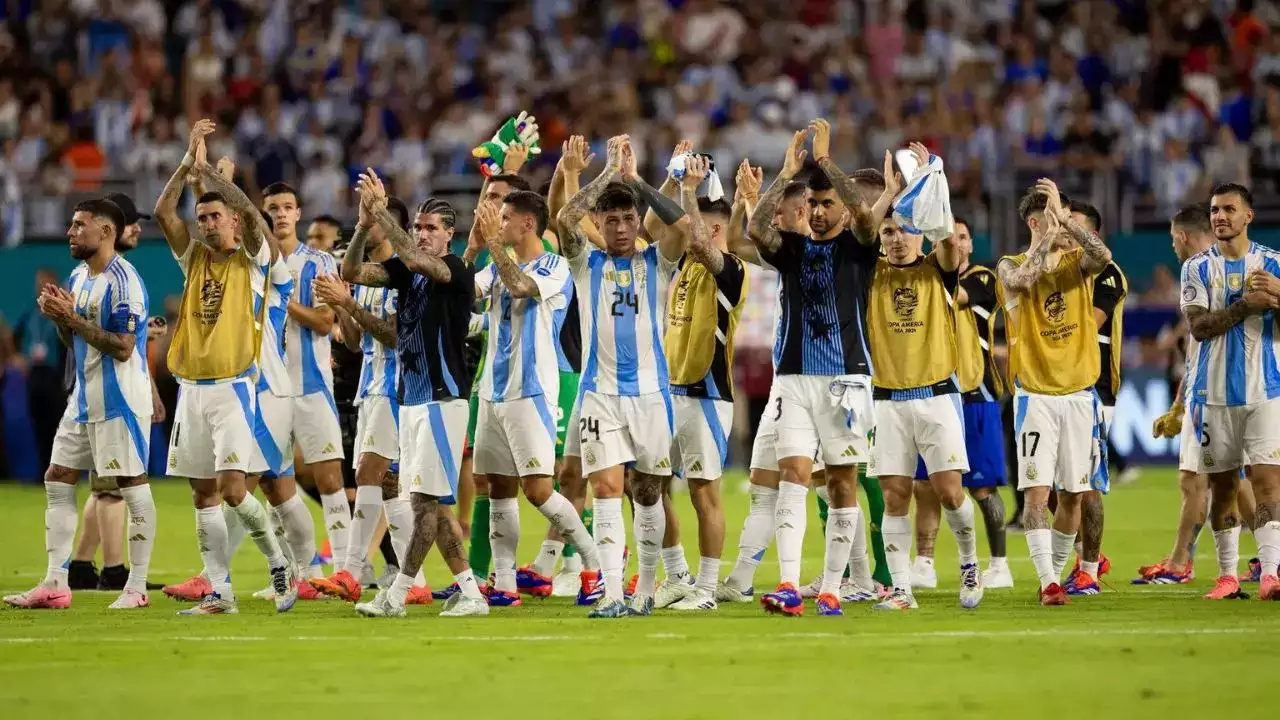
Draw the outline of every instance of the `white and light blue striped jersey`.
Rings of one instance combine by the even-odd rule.
[[[1223,335],[1188,346],[1188,398],[1190,402],[1218,406],[1243,406],[1280,397],[1280,368],[1277,364],[1276,314],[1273,310],[1249,316]],[[1245,293],[1249,273],[1258,269],[1280,277],[1280,253],[1253,242],[1245,256],[1235,260],[1228,259],[1215,246],[1187,260],[1182,269],[1182,309],[1202,308],[1212,311],[1221,310],[1241,299]]]
[[[287,305],[294,291],[294,282],[284,258],[277,258],[270,268],[270,284],[267,290],[267,305],[258,362],[258,376],[257,389],[259,393],[269,391],[278,397],[289,397],[295,395],[295,388],[287,366],[285,347],[285,328],[287,320]],[[259,316],[263,299],[261,292],[263,284],[259,282],[254,285],[254,309],[255,317]]]
[[[298,393],[304,395],[322,392],[331,397],[333,385],[330,338],[326,335],[316,333],[291,317],[286,322],[286,349],[289,372]],[[317,275],[337,273],[336,264],[332,256],[300,243],[293,253],[286,258],[289,270],[295,282],[295,302],[307,307],[314,307],[318,305],[313,289],[313,280]]]
[[[615,257],[592,247],[570,261],[579,300],[584,355],[580,388],[608,395],[633,396],[669,390],[669,378],[663,343],[668,287],[679,263],[667,260],[655,244],[629,257]]]
[[[542,395],[558,398],[559,389],[559,333],[574,292],[574,285],[568,262],[558,254],[546,253],[520,267],[535,283],[539,290],[539,298],[514,298],[496,272],[493,262],[475,275],[475,284],[488,300],[488,340],[480,387],[481,397],[492,402],[501,402]]]
[[[397,360],[396,348],[383,345],[370,332],[364,332],[361,341],[363,359],[356,404],[368,396],[385,396],[396,400]],[[397,291],[391,288],[356,285],[354,291],[356,304],[380,320],[386,320],[396,315]]]
[[[72,334],[75,369],[75,383],[70,401],[77,404],[76,420],[81,423],[98,422],[133,415],[148,417],[152,411],[151,385],[146,355],[148,300],[146,289],[133,265],[117,254],[101,273],[95,276],[86,263],[81,263],[70,275],[66,286],[74,298],[75,313],[110,333],[127,334],[134,336],[134,351],[124,363],[101,352],[78,334]]]

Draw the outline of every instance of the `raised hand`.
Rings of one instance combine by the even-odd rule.
[[[897,170],[892,152],[886,150],[884,156],[883,174],[886,186],[885,191],[892,197],[896,197],[901,191],[904,185],[904,181],[902,176]]]
[[[490,202],[481,202],[476,208],[474,221],[477,225],[481,238],[486,242],[491,244],[499,242],[501,225],[500,212],[496,203]]]
[[[515,142],[507,146],[502,167],[504,173],[511,174],[517,174],[527,161],[530,151],[529,147],[520,142]]]
[[[1062,221],[1066,219],[1069,213],[1063,205],[1061,199],[1060,192],[1055,182],[1047,178],[1042,178],[1037,181],[1035,187],[1036,191],[1046,197],[1046,214],[1051,215],[1057,220]]]
[[[234,182],[235,163],[229,157],[223,156],[217,163],[216,168],[220,175],[229,182]]]
[[[795,177],[803,167],[808,152],[803,147],[809,133],[808,128],[795,133],[784,158],[782,174],[789,179]]]
[[[637,164],[633,148],[630,142],[629,136],[624,136],[624,140],[621,148],[622,158],[621,172],[623,180],[631,180],[638,179]]]
[[[909,144],[909,149],[915,158],[917,165],[917,172],[921,171],[929,164],[930,154],[928,148],[918,141],[914,141]]]
[[[827,120],[819,118],[812,121],[807,130],[812,134],[813,157],[815,161],[821,161],[830,157],[830,149],[831,127]]]
[[[696,189],[706,177],[709,171],[709,163],[706,157],[699,155],[691,155],[686,159],[684,176],[681,181],[681,185],[687,189],[692,188]]]
[[[629,136],[625,135],[619,135],[610,138],[607,143],[607,147],[606,160],[607,166],[606,170],[620,171],[623,167],[623,148],[625,144],[629,143]]]
[[[693,151],[693,143],[689,140],[680,140],[673,149],[671,159],[673,161],[680,156]]]
[[[362,208],[371,214],[385,207],[387,202],[387,196],[385,186],[372,168],[367,168],[365,172],[360,175],[357,182],[357,189],[361,196],[362,205],[367,204],[367,208]]]
[[[199,165],[207,162],[207,151],[205,139],[216,130],[216,125],[211,119],[200,119],[190,129],[188,151]]]
[[[562,147],[563,152],[561,160],[563,172],[579,174],[585,170],[595,160],[595,155],[590,153],[589,145],[584,137],[579,135],[574,135],[567,140]]]
[[[330,274],[319,274],[313,280],[313,288],[316,298],[321,302],[332,307],[342,307],[348,309],[356,304],[347,284],[338,275]]]

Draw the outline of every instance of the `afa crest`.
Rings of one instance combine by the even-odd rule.
[[[1241,290],[1243,286],[1243,278],[1241,274],[1237,273],[1232,273],[1227,276],[1227,285],[1228,289],[1234,292],[1237,292]]]

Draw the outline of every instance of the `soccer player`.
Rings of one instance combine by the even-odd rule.
[[[815,455],[821,447],[832,505],[827,526],[824,590],[818,606],[840,612],[836,595],[857,534],[856,482],[857,465],[868,457],[867,433],[872,429],[871,368],[865,322],[867,295],[879,250],[867,195],[880,196],[884,183],[877,170],[846,175],[829,157],[829,127],[820,121],[794,135],[779,175],[762,197],[750,221],[749,233],[764,261],[780,273],[778,336],[774,351],[776,399],[773,404],[780,480],[774,515],[781,580],[776,590],[760,598],[766,611],[797,616],[803,612],[803,600],[798,589],[801,551],[806,521],[805,503]],[[800,170],[807,154],[802,145],[811,132],[814,136],[814,155],[822,171],[810,177],[809,235],[777,229],[771,223],[785,189]]]
[[[640,225],[639,198],[643,198],[668,228],[684,216],[680,206],[651,187],[636,175],[634,155],[627,135],[609,139],[606,168],[598,177],[572,196],[559,214],[561,248],[573,271],[582,317],[584,339],[588,338],[580,395],[579,440],[584,469],[593,488],[595,536],[606,593],[590,616],[608,618],[650,614],[665,523],[661,502],[661,484],[671,473],[670,457],[672,421],[667,364],[663,347],[667,287],[688,242],[683,228],[664,233],[660,241],[638,252],[635,242]],[[623,553],[626,539],[621,508],[625,463],[636,463],[632,494],[635,505],[634,521],[641,575],[629,609],[623,602]],[[606,250],[589,249],[579,223],[590,210],[605,239]]]
[[[482,376],[474,458],[474,471],[488,479],[490,498],[490,534],[495,574],[488,598],[491,606],[520,606],[516,562],[520,526],[516,492],[521,491],[553,527],[558,535],[583,552],[582,596],[589,595],[598,580],[599,563],[593,541],[570,501],[553,488],[556,442],[555,410],[549,401],[559,402],[559,336],[574,290],[568,263],[560,256],[546,251],[542,237],[548,222],[546,201],[530,191],[515,191],[506,195],[499,209],[491,202],[482,202],[477,209],[477,226],[489,249],[490,264],[476,275],[476,295],[487,299],[489,318],[488,346]],[[550,591],[550,578],[540,575],[544,587]]]
[[[1237,581],[1235,570],[1238,553],[1238,527],[1234,511],[1241,464],[1251,465],[1251,479],[1256,502],[1254,532],[1261,562],[1259,597],[1265,600],[1280,599],[1280,580],[1276,580],[1280,551],[1280,382],[1271,381],[1280,374],[1276,359],[1275,300],[1280,294],[1280,253],[1250,242],[1248,228],[1253,219],[1252,196],[1248,189],[1235,183],[1215,186],[1210,200],[1210,218],[1216,242],[1212,248],[1189,259],[1182,267],[1182,307],[1199,348],[1190,352],[1187,397],[1189,426],[1203,445],[1198,469],[1208,474],[1211,492],[1210,517],[1222,567],[1219,587]]]
[[[962,474],[962,482],[983,516],[991,558],[989,568],[983,572],[982,584],[985,589],[1013,587],[1013,578],[1007,564],[1005,508],[997,488],[1006,484],[1005,455],[1000,403],[1004,390],[1003,378],[989,350],[995,343],[995,316],[999,309],[995,273],[986,267],[969,263],[973,248],[970,224],[957,216],[954,220],[956,250],[960,253],[959,286],[956,295],[957,378],[962,395],[965,442],[971,471]],[[911,571],[912,587],[937,587],[932,552],[923,553],[921,546],[933,547],[941,517],[941,506],[933,489],[927,482],[927,472],[921,463],[917,469],[915,486],[917,557]]]
[[[295,576],[270,529],[266,509],[246,490],[246,477],[256,449],[255,430],[257,357],[268,303],[264,302],[270,266],[279,255],[263,218],[244,193],[205,160],[205,139],[215,128],[211,120],[199,120],[192,128],[188,153],[166,185],[156,205],[155,216],[185,276],[184,290],[167,363],[181,385],[169,450],[169,474],[190,478],[196,510],[197,538],[212,590],[196,607],[178,613],[182,615],[226,614],[238,611],[230,580],[227,526],[219,506],[225,500],[268,561],[277,611],[288,611],[296,600]],[[188,175],[203,182],[208,191],[199,196],[195,211],[204,242],[194,242],[177,212],[178,200]]]
[[[30,591],[3,599],[11,606],[29,609],[67,609],[73,598],[67,582],[67,570],[76,529],[77,511],[75,492],[80,472],[90,470],[117,483],[128,507],[130,518],[129,552],[130,574],[122,594],[110,605],[110,609],[134,609],[148,606],[146,580],[156,527],[156,508],[145,473],[149,454],[151,387],[145,354],[148,298],[139,274],[114,247],[126,223],[119,206],[102,199],[77,203],[68,232],[72,257],[81,262],[71,274],[67,289],[46,285],[38,300],[39,310],[57,325],[59,337],[74,351],[76,383],[55,437],[50,463],[45,475],[47,505],[45,522],[48,568],[44,580]]]
[[[958,356],[953,299],[957,291],[960,254],[956,246],[953,223],[946,204],[928,226],[921,222],[930,199],[920,190],[941,181],[942,163],[918,142],[910,146],[918,164],[911,189],[895,207],[893,217],[884,219],[879,226],[880,243],[886,255],[877,262],[871,291],[867,323],[870,337],[876,423],[868,474],[878,476],[885,491],[887,555],[894,587],[875,609],[900,610],[918,607],[912,591],[909,561],[910,524],[908,518],[917,459],[923,458],[928,478],[957,541],[961,580],[960,601],[963,608],[977,608],[984,592],[977,562],[973,504],[963,492],[961,476],[969,471],[961,396],[957,380]],[[876,211],[895,199],[903,188],[889,152],[885,155],[886,186]],[[921,249],[927,231],[937,247],[926,256]],[[819,595],[819,611],[830,610]],[[830,567],[824,585],[832,588]]]
[[[396,291],[396,350],[399,367],[397,398],[400,408],[399,457],[402,493],[407,489],[415,523],[399,572],[388,589],[379,592],[371,602],[356,604],[357,613],[374,617],[396,617],[406,615],[405,602],[424,559],[433,544],[437,544],[460,590],[446,601],[441,616],[487,615],[488,605],[464,556],[460,527],[450,508],[455,502],[465,432],[469,386],[465,384],[463,349],[475,295],[473,267],[448,251],[457,216],[451,205],[431,197],[418,207],[414,222],[416,242],[397,224],[381,180],[370,169],[360,178],[360,227],[380,226],[396,254],[381,263],[344,262],[342,279],[362,286],[391,288]],[[365,232],[354,236],[348,254],[363,258]]]
[[[1114,420],[1117,391],[1120,385],[1123,334],[1122,329],[1124,304],[1128,291],[1127,278],[1113,259],[1093,279],[1093,313],[1099,330],[1098,343],[1101,373],[1095,386],[1101,405],[1104,433],[1109,431]],[[1102,592],[1098,579],[1109,570],[1110,562],[1101,552],[1104,517],[1102,493],[1094,488],[1084,493],[1081,511],[1081,536],[1077,566],[1063,586],[1068,595],[1093,595]],[[1068,202],[1073,219],[1091,232],[1101,233],[1101,219],[1099,211],[1088,203],[1073,199]]]
[[[1075,542],[1083,494],[1092,489],[1105,490],[1105,456],[1100,433],[1101,413],[1095,390],[1100,364],[1097,348],[1097,324],[1093,314],[1092,276],[1104,270],[1112,255],[1100,238],[1076,221],[1062,202],[1056,184],[1043,178],[1020,201],[1019,212],[1032,234],[1028,252],[1002,258],[997,268],[1010,348],[1010,378],[1015,387],[1015,426],[1019,489],[1024,491],[1023,524],[1029,552],[1040,582],[1040,600],[1043,605],[1064,605],[1068,598],[1059,581]],[[1051,531],[1046,514],[1050,489],[1056,487],[1058,504]]]
[[[286,183],[276,182],[263,189],[263,211],[270,217],[272,231],[296,284],[294,297],[288,301],[285,346],[289,371],[296,393],[293,405],[293,435],[296,453],[305,467],[299,468],[299,473],[309,475],[320,493],[325,525],[335,561],[339,562],[347,556],[352,518],[344,486],[342,436],[334,394],[329,334],[334,326],[334,311],[316,298],[313,283],[316,276],[337,273],[334,257],[325,252],[313,249],[299,242],[297,227],[300,217],[300,200],[295,190]]]
[[[306,239],[306,245],[312,249],[321,252],[333,254],[341,233],[341,223],[333,216],[325,214],[315,218],[308,227]]]
[[[330,577],[309,579],[311,587],[355,603],[363,595],[359,576],[366,563],[366,554],[384,510],[399,566],[411,536],[413,520],[408,496],[400,493],[398,477],[400,408],[396,399],[397,358],[396,291],[386,287],[356,285],[351,292],[338,276],[325,275],[315,278],[316,298],[335,310],[345,337],[359,338],[363,359],[357,396],[358,414],[355,444],[357,490],[347,556],[334,559],[339,571]],[[369,263],[382,263],[394,257],[394,251],[381,226],[359,224],[343,262],[345,273],[357,272],[364,259],[353,251],[366,249]],[[428,604],[432,598],[420,570],[406,597],[406,604]],[[409,211],[401,199],[390,197],[387,205],[400,229],[409,227]],[[395,493],[383,493],[387,482],[394,482]]]
[[[676,610],[715,610],[716,596],[724,541],[724,514],[720,499],[720,481],[727,459],[729,434],[733,424],[733,339],[747,293],[747,272],[742,260],[728,252],[726,232],[732,210],[726,201],[696,197],[696,189],[707,176],[708,164],[702,156],[689,156],[681,186],[681,204],[693,225],[704,226],[693,233],[688,251],[679,263],[668,306],[665,345],[670,377],[675,427],[674,454],[684,469],[698,523],[699,564],[695,584],[669,579],[662,586],[674,590],[671,600],[660,603]],[[679,548],[679,528],[673,512],[667,519],[668,543]]]

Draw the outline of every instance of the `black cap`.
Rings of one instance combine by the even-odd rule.
[[[151,216],[139,213],[133,201],[127,195],[120,193],[110,193],[105,196],[105,198],[118,206],[124,215],[125,225],[130,225],[138,223],[140,219],[151,219]]]

